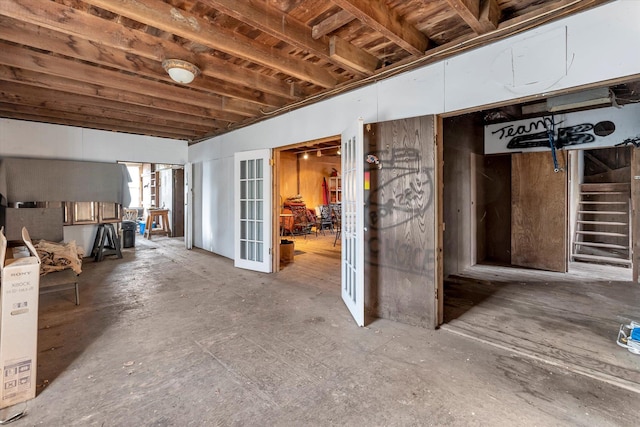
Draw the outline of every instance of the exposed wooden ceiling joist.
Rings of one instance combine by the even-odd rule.
[[[609,1],[601,0],[294,0],[0,0],[0,117],[172,138],[197,142],[362,85],[463,51]],[[202,72],[189,86],[173,82],[162,67],[163,59],[183,59],[197,65]]]
[[[149,0],[138,0],[134,2],[123,0],[84,0],[89,4],[132,19],[150,26],[193,41],[216,50],[240,57],[278,70],[293,77],[319,85],[326,88],[334,87],[338,83],[337,79],[325,70],[310,63],[302,63],[294,60],[279,51],[268,49],[239,34],[233,34],[227,30],[213,26],[206,21],[192,14],[161,2]]]
[[[427,37],[413,26],[406,23],[393,9],[389,9],[384,3],[378,0],[369,1],[367,0],[331,0],[336,4],[350,13],[364,23],[377,31],[415,56],[422,56],[427,49],[429,44]]]
[[[496,29],[499,21],[500,10],[496,0],[447,0],[450,5],[476,34],[482,34]]]
[[[354,20],[356,18],[351,13],[346,10],[342,10],[334,14],[317,24],[312,27],[312,36],[314,39],[318,39],[340,28]]]
[[[233,0],[200,0],[204,3],[244,23],[257,28],[296,47],[328,61],[332,60],[329,47],[329,39],[325,37],[313,38],[309,27],[284,13],[263,3],[255,2],[249,3]],[[358,74],[371,74],[377,66],[378,62],[377,58],[363,50],[354,46],[349,52],[344,61],[338,61]]]

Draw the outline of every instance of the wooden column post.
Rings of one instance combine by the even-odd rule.
[[[631,249],[632,247],[632,279],[634,283],[638,283],[638,281],[640,270],[640,219],[638,215],[638,211],[640,208],[640,153],[639,149],[635,148],[632,150],[631,173],[631,213],[630,222],[632,241]]]

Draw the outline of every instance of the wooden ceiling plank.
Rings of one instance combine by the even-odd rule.
[[[211,112],[202,108],[194,109],[189,106],[170,101],[165,101],[160,98],[154,98],[142,96],[125,91],[121,91],[78,82],[54,76],[44,75],[26,70],[18,70],[5,66],[0,65],[0,80],[33,87],[33,91],[27,91],[33,96],[39,96],[46,100],[48,96],[56,96],[52,91],[74,94],[80,103],[80,97],[89,97],[86,102],[90,102],[107,106],[116,110],[135,112],[139,114],[151,116],[167,116],[169,113],[174,121],[198,128],[221,127],[226,127],[232,122],[211,118]],[[41,92],[34,88],[42,88]]]
[[[218,95],[206,94],[174,85],[149,80],[77,62],[71,69],[67,60],[33,51],[29,52],[15,46],[0,42],[0,50],[4,51],[0,58],[0,63],[14,67],[65,77],[92,84],[96,84],[151,96],[161,96],[166,99],[187,103],[211,109],[217,111],[216,118],[233,121],[241,120],[239,116],[251,117],[260,112],[259,107],[242,101],[226,99]]]
[[[476,34],[480,35],[496,29],[500,16],[500,9],[497,0],[447,0],[447,2],[458,15]]]
[[[283,73],[318,85],[327,88],[335,87],[338,83],[337,78],[327,70],[311,63],[300,63],[283,52],[266,47],[238,33],[232,33],[221,28],[217,28],[196,16],[185,11],[177,9],[166,3],[147,0],[138,0],[134,2],[125,0],[85,0],[89,4],[98,7],[193,41],[213,49],[235,55],[260,64],[279,70]]]
[[[307,95],[297,84],[289,82],[241,67],[207,54],[194,53],[173,42],[165,41],[159,47],[157,38],[149,34],[137,30],[129,29],[115,22],[105,20],[93,15],[53,2],[43,2],[39,0],[15,0],[13,7],[0,8],[0,14],[11,18],[15,21],[21,21],[76,37],[70,40],[69,48],[73,49],[78,39],[83,39],[96,46],[115,48],[126,57],[134,54],[158,62],[157,70],[164,75],[158,63],[167,58],[179,58],[189,60],[200,66],[203,75],[250,87],[262,91],[293,100],[297,100]],[[128,71],[137,71],[135,62],[128,61]]]
[[[519,31],[525,28],[531,28],[585,10],[592,8],[601,4],[610,2],[612,0],[584,0],[576,2],[575,0],[560,0],[550,3],[545,3],[545,5],[511,19],[498,23],[498,30],[512,30],[509,32]]]
[[[214,8],[221,12],[258,29],[293,46],[311,53],[329,62],[337,62],[359,75],[370,75],[377,67],[379,62],[377,58],[364,50],[356,47],[344,51],[348,56],[346,60],[330,55],[329,48],[329,39],[322,36],[318,41],[312,37],[311,30],[308,26],[275,8],[261,2],[232,0],[201,0],[201,2]],[[374,67],[370,68],[373,63]]]
[[[366,25],[377,31],[413,55],[422,57],[429,46],[429,42],[427,37],[412,25],[405,22],[401,18],[393,9],[389,9],[383,1],[379,0],[331,0],[337,5],[343,9],[348,11]]]
[[[31,93],[27,90],[18,93],[13,89],[1,89],[2,95],[1,102],[17,104],[26,107],[39,108],[64,113],[81,114],[90,119],[101,119],[136,123],[140,126],[151,130],[157,125],[182,131],[186,129],[197,134],[209,132],[213,127],[200,128],[186,123],[175,126],[167,123],[162,112],[157,112],[155,116],[142,114],[136,110],[128,109],[126,105],[120,107],[114,102],[100,102],[88,104],[88,99],[76,96],[68,93],[51,90],[46,92],[58,98],[47,101],[43,101],[37,93]],[[218,128],[225,128],[225,125]]]
[[[150,120],[146,120],[142,122],[133,120],[134,117],[130,117],[118,118],[114,116],[107,117],[101,116],[93,116],[90,121],[97,124],[113,126],[121,124],[131,128],[135,127],[146,133],[158,130],[164,133],[180,134],[185,137],[190,139],[198,137],[205,130],[198,132],[189,128],[178,128],[172,125],[166,126],[160,121]],[[38,107],[12,104],[0,102],[0,111],[27,114],[36,117],[54,118],[61,120],[86,121],[88,116],[86,114],[82,114],[60,110],[54,110]]]
[[[349,23],[355,19],[355,16],[346,10],[341,10],[321,22],[317,24],[312,27],[312,37],[315,39],[319,39],[323,36],[325,36]]]
[[[489,32],[497,29],[501,16],[501,10],[497,0],[486,0],[481,3],[480,10],[479,21],[483,28],[483,33]]]
[[[16,120],[20,120],[69,126],[121,133],[143,135],[148,136],[149,134],[136,127],[124,126],[115,124],[112,126],[99,126],[95,123],[91,121],[80,121],[65,119],[50,118],[46,117],[34,116],[26,114],[6,112],[3,117]],[[166,133],[158,131],[152,136],[180,140],[192,141],[192,139],[177,133]]]
[[[352,44],[336,36],[332,36],[330,39],[330,56],[343,63],[348,64],[353,68],[362,67],[361,72],[369,74],[371,69],[375,70],[378,66],[379,62],[376,57],[369,58],[371,55],[359,58],[358,63],[351,62],[352,58],[357,57],[360,51]]]
[[[13,112],[21,112],[24,114],[29,114],[35,117],[40,116],[45,119],[56,118],[60,120],[90,123],[112,126],[114,128],[122,126],[126,126],[130,129],[136,129],[140,133],[151,135],[155,135],[159,132],[176,135],[181,135],[182,139],[187,139],[194,140],[221,128],[210,128],[204,131],[199,132],[183,127],[169,127],[161,125],[154,125],[146,121],[140,122],[136,122],[129,120],[120,120],[114,117],[91,116],[93,110],[87,106],[70,105],[63,102],[55,105],[54,109],[28,105],[16,105],[10,110]],[[22,109],[30,109],[34,110],[28,113],[22,112]],[[108,110],[106,114],[111,113]]]

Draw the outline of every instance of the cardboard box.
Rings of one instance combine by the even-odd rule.
[[[280,249],[280,261],[284,263],[294,262],[294,242],[287,240],[281,240]]]
[[[40,260],[27,232],[26,228],[22,228],[22,241],[17,246],[8,248],[4,230],[0,228],[0,367],[2,374],[0,386],[0,408],[8,407],[35,397],[36,385],[39,280],[40,276]]]

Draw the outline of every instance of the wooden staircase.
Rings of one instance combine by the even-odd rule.
[[[572,260],[586,262],[631,266],[630,186],[628,183],[590,183],[581,185],[574,239],[572,250]]]

